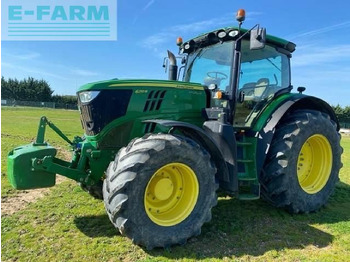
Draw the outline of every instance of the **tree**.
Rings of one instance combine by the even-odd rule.
[[[51,101],[53,91],[50,86],[45,80],[41,79],[42,80],[37,80],[31,77],[18,81],[16,78],[14,79],[9,78],[7,81],[3,76],[1,79],[1,84],[2,98],[6,99],[10,99],[28,101],[34,101],[47,102]]]

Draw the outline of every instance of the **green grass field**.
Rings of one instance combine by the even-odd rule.
[[[210,261],[325,261],[350,261],[350,137],[345,137],[341,140],[344,151],[342,162],[344,166],[340,174],[340,181],[328,204],[317,213],[298,215],[291,215],[283,211],[272,207],[262,200],[246,202],[227,197],[220,198],[217,205],[213,210],[213,220],[203,226],[201,236],[192,239],[184,246],[176,246],[169,249],[157,249],[149,251],[132,244],[128,238],[122,236],[114,229],[107,216],[102,202],[93,199],[72,181],[66,181],[52,188],[49,194],[12,215],[2,216],[1,261],[169,261],[195,261],[199,260]],[[28,143],[33,140],[36,134],[39,117],[44,114],[57,125],[69,137],[82,134],[78,111],[51,110],[47,109],[2,108],[1,153],[1,180],[2,198],[14,197],[18,192],[11,189],[6,178],[6,155],[13,147]],[[66,143],[56,135],[49,131],[47,137],[50,143],[64,150]]]

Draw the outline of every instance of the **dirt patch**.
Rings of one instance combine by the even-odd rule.
[[[1,200],[1,216],[11,215],[23,209],[30,203],[34,202],[40,198],[46,195],[50,192],[51,188],[42,188],[40,189],[24,190],[15,195],[8,197],[2,197]],[[56,184],[62,183],[64,181],[68,180],[68,179],[62,176],[58,175],[56,177]]]

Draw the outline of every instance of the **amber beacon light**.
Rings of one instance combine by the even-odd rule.
[[[245,10],[243,9],[239,9],[236,14],[236,20],[239,22],[243,22],[245,19]]]

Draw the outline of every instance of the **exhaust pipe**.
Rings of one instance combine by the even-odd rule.
[[[174,54],[168,50],[167,49],[168,54],[168,58],[170,62],[169,61],[169,66],[168,79],[171,80],[175,81],[177,80],[177,76],[178,68],[176,61],[176,58]]]

